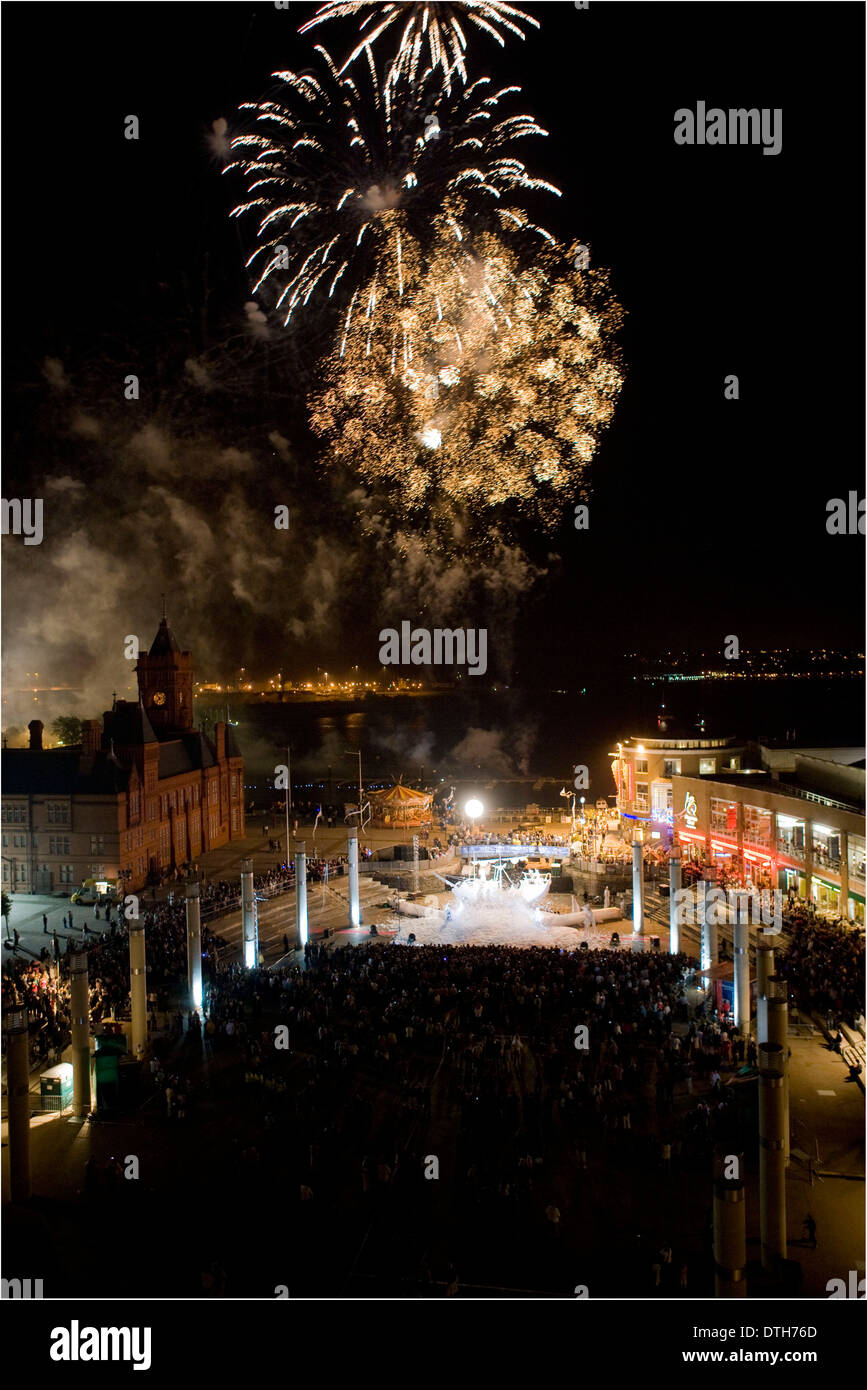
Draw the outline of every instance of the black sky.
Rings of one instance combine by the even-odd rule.
[[[628,316],[622,338],[628,382],[595,466],[590,532],[563,531],[553,547],[562,557],[530,603],[527,625],[538,636],[542,611],[564,620],[544,623],[542,662],[552,669],[588,650],[612,655],[635,647],[712,646],[730,632],[754,646],[859,645],[862,631],[863,538],[827,536],[825,502],[854,488],[863,497],[864,11],[860,4],[592,4],[586,13],[560,2],[526,6],[542,20],[542,31],[499,52],[482,35],[472,41],[477,65],[523,85],[527,104],[552,136],[526,155],[531,167],[565,189],[548,225],[591,244],[594,263],[605,265]],[[212,343],[241,314],[246,292],[239,235],[226,216],[232,198],[205,144],[210,123],[263,92],[275,68],[302,64],[310,41],[294,32],[315,6],[167,4],[5,6],[5,321],[7,496],[38,465],[30,423],[46,355],[62,358],[68,371],[179,359]],[[674,111],[701,101],[723,107],[782,107],[783,150],[774,158],[755,148],[680,148],[673,141]],[[254,437],[286,423],[266,418],[255,392],[244,421]],[[335,52],[343,52],[352,24],[320,31]],[[138,114],[143,136],[137,144],[123,140],[123,117]],[[742,399],[723,400],[723,378],[736,372]]]

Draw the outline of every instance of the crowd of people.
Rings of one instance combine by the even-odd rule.
[[[71,1040],[70,967],[72,955],[85,950],[87,954],[91,1029],[98,1032],[104,1018],[118,1018],[128,1010],[130,983],[129,946],[125,921],[122,926],[106,912],[105,929],[99,934],[92,928],[81,938],[66,936],[66,951],[53,960],[46,946],[37,961],[21,957],[6,963],[2,983],[2,1006],[24,1006],[28,1008],[31,1054],[33,1061],[57,1061]],[[150,1011],[166,1010],[185,985],[187,969],[186,911],[183,899],[142,907],[142,919],[145,927]],[[220,952],[226,948],[225,940],[202,926],[203,969],[206,975],[213,975]],[[83,931],[85,926],[72,923],[72,928]]]
[[[707,1005],[690,1023],[685,996],[693,965],[685,955],[497,946],[306,946],[304,964],[248,971],[224,958],[222,939],[203,926],[205,1018],[193,1022],[180,1058],[181,1015],[170,1043],[162,1039],[149,1069],[161,1119],[198,1124],[199,1098],[210,1089],[212,1109],[238,1117],[230,1152],[212,1151],[214,1182],[250,1178],[255,1191],[279,1184],[292,1228],[296,1278],[326,1287],[334,1260],[349,1259],[373,1221],[378,1237],[364,1246],[363,1275],[412,1291],[458,1293],[462,1279],[482,1287],[496,1275],[516,1288],[558,1288],[588,1261],[596,1287],[670,1296],[713,1288],[704,1209],[696,1208],[692,1227],[673,1218],[679,1203],[652,1203],[654,1184],[707,1172],[713,1146],[738,1142],[738,1087],[725,1084],[744,1063],[755,1065],[756,1047]],[[789,903],[778,965],[799,1004],[853,1024],[862,1011],[865,940],[845,922],[825,922],[810,906]],[[26,1004],[39,1057],[55,1058],[70,1039],[68,953],[58,963],[15,961],[3,977],[3,1003]],[[151,1009],[169,1011],[183,994],[186,975],[185,904],[180,897],[144,905]],[[130,989],[126,930],[109,916],[88,939],[92,1024],[126,1008]],[[583,1232],[611,1181],[648,1192],[649,1210],[636,1198],[642,1229],[608,1204],[606,1240],[585,1241]],[[203,918],[238,909],[239,889],[237,880],[202,884]],[[215,1288],[246,1292],[245,1248],[239,1235],[234,1257],[219,1256]],[[294,887],[294,863],[255,876],[262,897]],[[342,857],[307,860],[311,882],[321,881],[345,867]],[[431,1159],[449,1182],[429,1182]]]
[[[817,916],[813,904],[792,904],[783,913],[785,947],[777,970],[788,978],[790,992],[804,1011],[815,1010],[828,1018],[832,1027],[842,1021],[853,1027],[858,1019],[863,1020],[865,980],[865,947],[863,931],[854,928],[844,919],[828,920]]]
[[[341,1230],[359,1202],[372,1201],[387,1223],[407,1232],[402,1276],[409,1282],[460,1283],[456,1271],[483,1283],[490,1272],[484,1254],[494,1240],[511,1250],[512,1278],[533,1284],[551,1271],[551,1250],[580,1251],[579,1190],[605,1181],[612,1162],[628,1171],[668,1175],[708,1161],[711,1146],[729,1134],[735,1110],[721,1075],[753,1057],[731,1029],[710,1017],[674,1031],[674,1020],[686,1018],[687,957],[598,951],[580,952],[502,946],[385,948],[376,945],[330,949],[311,943],[303,966],[266,970],[219,969],[210,985],[204,1041],[207,1055],[237,1077],[260,1128],[236,1158],[240,1172],[255,1172],[265,1184],[274,1176],[296,1202],[314,1247],[334,1224]],[[683,1250],[657,1281],[650,1245],[635,1286],[666,1293],[696,1252]],[[422,1173],[431,1150],[449,1165],[448,1203],[440,1210]],[[665,1230],[648,1233],[670,1250],[678,1234]],[[577,1025],[587,1028],[586,1047],[576,1045]],[[282,1046],[274,1043],[281,1024],[287,1032]]]
[[[461,825],[449,835],[448,844],[451,849],[458,849],[463,846],[505,846],[520,845],[525,846],[554,845],[568,849],[571,843],[571,837],[551,832],[545,828],[533,827],[515,827],[507,831],[497,832],[486,830],[484,826]]]
[[[63,934],[53,937],[51,951],[46,943],[37,961],[21,955],[6,963],[2,984],[3,1005],[26,1005],[30,1014],[31,1053],[34,1061],[57,1060],[70,1041],[69,972],[71,954],[83,950],[87,952],[92,1026],[96,1027],[104,1017],[127,1015],[129,1006],[129,952],[125,918],[116,904],[93,908],[93,921],[79,909],[70,909],[63,919]],[[141,900],[140,910],[146,933],[148,978],[151,1012],[164,1011],[176,994],[184,989],[187,969],[185,896],[171,892],[165,902]],[[207,925],[240,907],[239,879],[200,882],[200,895],[205,978],[214,972],[227,943]],[[295,887],[295,861],[254,876],[254,889],[259,899],[274,896]],[[307,880],[312,884],[345,872],[346,856],[307,859]]]

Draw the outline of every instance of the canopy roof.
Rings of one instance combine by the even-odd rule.
[[[415,790],[398,783],[391,787],[375,792],[370,793],[371,800],[377,803],[394,807],[421,807],[430,805],[432,798],[432,794]]]

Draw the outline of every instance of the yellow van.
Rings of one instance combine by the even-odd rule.
[[[118,895],[118,880],[98,879],[89,878],[84,880],[80,887],[73,893],[70,900],[72,904],[89,905],[101,905],[108,902],[114,902]]]

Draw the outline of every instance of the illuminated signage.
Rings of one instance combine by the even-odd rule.
[[[693,830],[696,827],[698,818],[697,805],[694,795],[688,791],[685,796],[684,805],[682,816],[688,827]]]

